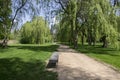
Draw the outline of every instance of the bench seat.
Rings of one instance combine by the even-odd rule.
[[[57,62],[58,64],[59,53],[58,52],[54,52],[50,58],[49,61],[48,66],[51,67],[56,67]]]

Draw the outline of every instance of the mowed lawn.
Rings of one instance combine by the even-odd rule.
[[[48,71],[45,69],[45,65],[46,65],[45,61],[51,56],[52,52],[54,52],[58,47],[58,45],[47,44],[43,45],[39,45],[29,44],[25,45],[21,44],[16,44],[18,45],[11,45],[7,48],[5,49],[1,49],[0,47],[0,80],[57,80],[57,73]]]
[[[100,60],[111,65],[115,67],[119,70],[120,70],[120,51],[114,50],[116,49],[108,48],[102,48],[101,45],[94,46],[90,46],[86,45],[85,46],[79,45],[79,48],[77,49],[78,51],[83,53],[98,60]]]

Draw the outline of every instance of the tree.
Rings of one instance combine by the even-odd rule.
[[[1,33],[5,35],[3,35],[4,38],[2,43],[2,47],[6,47],[7,46],[7,42],[8,42],[11,31],[15,28],[15,23],[17,23],[22,19],[21,16],[22,15],[26,16],[25,15],[25,14],[30,12],[31,18],[34,14],[37,15],[35,14],[37,11],[37,9],[34,5],[34,3],[32,3],[32,0],[7,0],[7,2],[2,0],[0,0],[1,2],[0,1],[1,9],[0,7],[2,14],[1,12],[0,16],[2,16],[1,21],[2,20],[2,18],[5,18],[6,22],[5,24],[5,21],[2,21],[6,26],[7,27],[3,27],[4,31],[3,33],[1,30]],[[36,0],[37,2],[38,4],[40,0]],[[4,10],[2,10],[3,7]]]
[[[20,39],[21,43],[28,44],[41,44],[51,42],[51,35],[50,30],[47,23],[46,22],[42,17],[34,17],[32,21],[30,22],[25,23],[21,29],[21,41]]]
[[[6,37],[9,33],[9,28],[10,30],[11,24],[10,26],[11,22],[10,15],[12,11],[11,10],[11,1],[9,0],[7,0],[7,2],[4,0],[0,0],[0,34],[2,35],[0,35],[3,40],[3,38],[6,39],[6,41],[3,41],[2,46],[5,46],[7,43],[7,41]]]
[[[65,20],[67,20],[65,18],[68,18],[68,22],[66,21],[64,22],[64,26],[67,22],[68,26],[72,27],[70,29],[71,29],[71,35],[70,35],[71,36],[69,40],[71,44],[72,43],[74,45],[74,48],[77,48],[77,42],[78,42],[78,31],[77,31],[77,27],[79,27],[76,24],[77,17],[76,17],[77,15],[76,14],[77,14],[77,0],[70,0],[68,1],[68,0],[65,1],[62,1],[62,0],[60,1],[60,0],[56,1],[56,3],[59,3],[61,5],[61,7],[64,10],[64,16],[63,16],[63,19],[62,19],[63,21],[62,22]],[[62,32],[64,29],[66,29],[66,28],[63,28]],[[66,25],[65,27],[67,27]],[[68,31],[70,31],[68,30]],[[65,5],[64,4],[65,4]],[[63,5],[64,5],[64,6]],[[64,32],[63,32],[64,33]]]
[[[84,44],[85,38],[86,38],[89,45],[95,45],[96,42],[100,40],[101,36],[102,37],[103,47],[108,47],[108,43],[111,46],[117,47],[118,45],[117,46],[118,40],[117,42],[118,35],[118,31],[116,17],[116,8],[110,4],[111,3],[107,0],[83,0],[85,1],[79,0],[72,2],[74,1],[70,0],[62,1],[62,0],[55,1],[60,4],[62,9],[63,9],[63,13],[62,20],[61,19],[62,24],[67,24],[64,26],[65,25],[61,25],[63,26],[60,30],[59,35],[63,36],[62,35],[63,33],[67,34],[68,32],[72,34],[68,36],[71,37],[71,40],[73,43],[75,49],[77,47],[78,37],[82,36],[81,37],[82,44]],[[70,26],[71,31],[70,32],[65,29],[68,29],[69,31],[69,24],[71,27]],[[62,31],[66,30],[66,32],[62,32]]]

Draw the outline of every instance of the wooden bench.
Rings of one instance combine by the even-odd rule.
[[[58,52],[54,52],[51,57],[50,56],[49,62],[47,66],[49,68],[56,67],[56,66],[58,62],[59,57],[59,53]]]

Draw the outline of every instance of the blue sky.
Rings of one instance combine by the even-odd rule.
[[[49,26],[50,26],[55,23],[55,16],[53,13],[51,16],[51,11],[58,9],[60,7],[57,3],[57,7],[55,3],[53,3],[49,4],[50,7],[46,7],[46,5],[42,5],[44,6],[41,8],[40,7],[42,4],[37,5],[35,1],[36,0],[30,0],[28,1],[32,1],[32,5],[34,6],[36,10],[35,14],[38,16],[43,16],[41,17],[45,18],[45,14],[48,13],[50,14],[46,15],[50,17],[48,17],[49,19]],[[33,12],[29,7],[28,9],[29,5],[30,4],[25,4],[27,5],[23,8],[25,8],[29,11],[27,12],[25,12],[23,16],[23,14],[20,14],[16,17],[19,19],[18,24],[18,28],[19,28],[25,23],[28,21],[31,21],[32,18],[31,13]],[[15,6],[18,6],[18,4],[14,2],[17,1],[21,1],[19,0],[12,0]],[[13,11],[12,15],[16,14],[15,13],[15,9],[12,9],[12,13]],[[114,2],[113,1],[115,0],[111,0],[111,2],[112,6]],[[48,10],[45,8],[50,8]],[[52,0],[50,1],[52,2]],[[53,7],[51,7],[51,6],[52,6]],[[24,10],[23,9],[23,11],[24,11]],[[37,11],[38,11],[38,12],[37,13]],[[117,13],[118,15],[118,12]]]
[[[43,16],[41,17],[45,18],[45,14],[48,13],[50,13],[46,16],[49,16],[49,24],[50,22],[49,26],[51,26],[55,21],[55,15],[51,15],[51,11],[55,9],[56,7],[55,6],[57,5],[54,4],[49,4],[49,6],[53,5],[52,6],[54,7],[52,8],[53,7],[47,7],[46,5],[40,4],[37,5],[35,1],[36,0],[29,0],[27,1],[31,1],[33,6],[35,7],[33,8],[37,10],[34,11],[34,14],[33,12],[31,8],[28,8],[31,6],[28,4],[26,4],[23,8],[22,10],[21,8],[21,13],[19,12],[16,18],[15,22],[18,22],[18,27],[16,28],[20,29],[22,25],[28,21],[31,21],[32,17],[33,14],[37,15],[38,16]],[[16,8],[15,7],[19,8],[18,7],[20,6],[19,3],[21,0],[12,0],[12,18],[15,14]],[[50,8],[48,10],[45,8]],[[41,6],[43,7],[40,7]],[[24,9],[25,8],[25,11]]]

